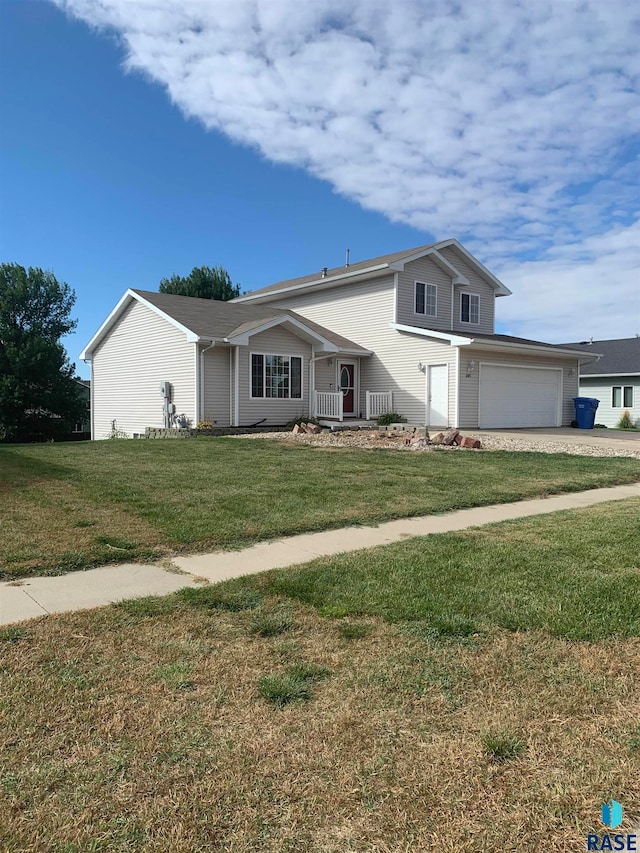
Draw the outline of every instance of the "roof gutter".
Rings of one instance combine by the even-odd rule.
[[[494,341],[483,339],[477,339],[471,338],[470,343],[475,347],[479,347],[485,349],[493,349],[497,348],[511,350],[528,350],[534,352],[544,353],[548,355],[572,356],[575,357],[584,356],[584,352],[574,350],[536,345],[532,344],[524,344],[501,341]],[[596,361],[601,357],[599,354],[594,354],[590,361]]]

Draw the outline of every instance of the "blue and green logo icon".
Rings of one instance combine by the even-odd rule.
[[[602,804],[602,824],[613,829],[614,829],[621,825],[623,818],[623,808],[621,804],[614,800],[609,803]]]

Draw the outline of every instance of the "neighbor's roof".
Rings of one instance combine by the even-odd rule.
[[[587,354],[594,352],[601,353],[600,361],[581,366],[580,372],[581,376],[598,375],[609,375],[640,374],[640,337],[574,343],[563,345],[581,351]]]
[[[132,299],[136,299],[151,306],[194,337],[190,339],[221,340],[252,332],[250,331],[289,316],[297,326],[308,330],[333,345],[337,351],[347,351],[354,354],[370,355],[369,351],[352,341],[288,309],[251,304],[247,305],[224,301],[181,296],[150,291],[132,289],[127,292],[81,354],[81,358],[87,358],[108,332]]]
[[[326,274],[322,276],[322,271],[317,271],[311,274],[278,282],[237,297],[235,301],[249,301],[255,298],[272,295],[281,291],[302,288],[306,285],[325,285],[330,283],[331,279],[336,279],[336,283],[346,283],[350,277],[369,272],[373,274],[396,269],[405,262],[432,253],[437,254],[439,249],[450,247],[456,248],[466,260],[476,267],[479,273],[491,281],[496,289],[496,295],[510,295],[511,291],[488,270],[455,239],[448,239],[388,254],[338,267],[327,269]],[[437,256],[455,272],[453,264],[442,256]]]

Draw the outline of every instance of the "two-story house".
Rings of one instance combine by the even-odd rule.
[[[92,363],[92,436],[100,439],[109,433],[113,421],[126,433],[143,433],[146,426],[159,426],[183,418],[193,424],[205,419],[219,426],[280,425],[293,418],[313,416],[330,421],[372,418],[386,411],[397,411],[411,422],[435,427],[486,428],[546,427],[567,425],[573,420],[580,361],[590,360],[580,350],[495,334],[495,300],[511,292],[457,241],[452,239],[276,283],[226,303],[129,289],[80,356]]]

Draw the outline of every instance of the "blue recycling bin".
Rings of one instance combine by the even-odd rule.
[[[593,429],[594,427],[596,412],[600,402],[598,399],[585,397],[578,397],[573,398],[575,407],[577,426],[581,429]]]

